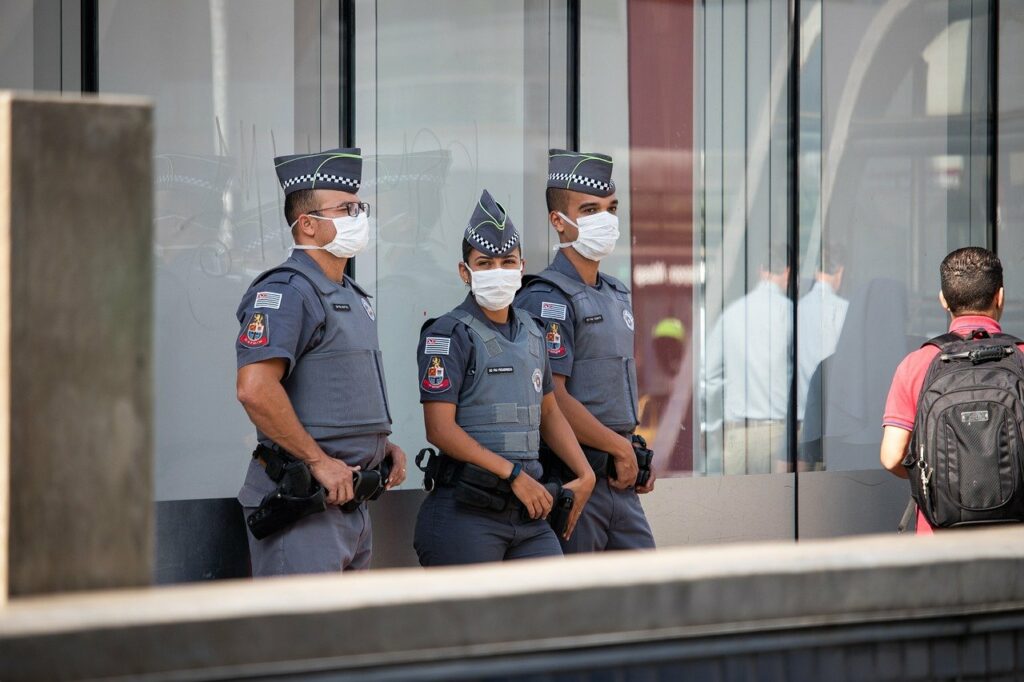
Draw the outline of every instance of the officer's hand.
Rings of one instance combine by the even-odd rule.
[[[406,455],[402,449],[397,445],[388,441],[386,451],[386,457],[390,458],[392,462],[392,469],[387,481],[386,489],[389,490],[400,485],[406,479],[406,472],[407,460]]]
[[[511,484],[512,491],[525,507],[531,519],[546,518],[552,509],[553,499],[549,492],[538,482],[526,473],[522,471]]]
[[[649,479],[647,485],[642,486],[637,485],[635,489],[638,494],[645,494],[650,492],[654,490],[656,476],[655,469],[652,467],[650,471]]]
[[[571,538],[578,520],[593,491],[596,484],[596,477],[591,469],[585,477],[581,478],[577,478],[563,486],[566,489],[571,490],[574,494],[574,500],[566,530],[564,536],[565,541]]]
[[[610,486],[622,490],[632,487],[635,483],[638,472],[638,467],[635,453],[631,442],[625,438],[619,436],[619,446],[615,452],[610,453],[614,459],[617,478],[609,479]]]
[[[340,460],[328,456],[324,457],[310,465],[311,473],[327,492],[326,503],[330,505],[341,505],[354,498],[353,473],[361,467],[350,467]]]

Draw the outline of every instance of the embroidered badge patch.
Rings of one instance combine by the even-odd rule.
[[[584,323],[598,323],[603,321],[603,315],[599,314],[590,316],[584,318]]]
[[[264,308],[275,309],[279,309],[281,304],[283,295],[280,293],[265,291],[257,292],[254,305],[254,309]]]
[[[269,320],[266,313],[255,312],[253,313],[239,338],[239,342],[248,347],[260,347],[268,345],[269,341]]]
[[[491,375],[498,374],[510,374],[514,372],[514,367],[508,366],[504,366],[500,367],[487,367],[487,374]]]
[[[541,393],[543,384],[543,375],[541,369],[535,368],[532,375],[532,381],[535,389],[537,393]]]
[[[562,342],[558,323],[551,323],[546,334],[546,346],[549,357],[559,358],[565,356],[567,352]]]
[[[333,303],[332,306],[335,311],[342,312],[347,312],[351,310],[350,304]]]
[[[628,309],[623,309],[623,318],[627,327],[630,331],[634,331],[634,318],[632,314]]]
[[[361,302],[363,307],[366,313],[371,320],[375,321],[375,312],[373,308],[368,299],[362,297]]]
[[[438,393],[446,391],[451,387],[451,382],[446,376],[445,370],[441,356],[433,356],[421,383],[421,388],[425,391],[432,393]]]
[[[447,337],[426,337],[424,344],[424,354],[429,355],[450,355],[450,349],[451,339]]]
[[[541,308],[541,317],[544,318],[556,319],[564,321],[566,317],[567,308],[565,304],[543,301]]]

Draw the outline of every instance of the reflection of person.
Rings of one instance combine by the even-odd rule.
[[[548,354],[554,376],[556,397],[576,436],[594,462],[612,457],[616,478],[601,477],[573,538],[562,544],[566,553],[654,547],[654,539],[637,494],[653,490],[654,473],[645,486],[635,486],[639,466],[630,438],[638,422],[637,385],[634,353],[634,323],[628,288],[618,280],[599,271],[600,260],[612,253],[619,235],[615,189],[611,177],[613,162],[607,155],[550,150],[547,195],[549,219],[559,236],[559,251],[550,266],[526,283],[515,303],[545,323]]]
[[[790,354],[792,339],[792,302],[786,294],[789,272],[784,249],[773,249],[770,254],[770,265],[761,267],[759,284],[751,292],[727,306],[708,337],[706,353],[706,387],[708,398],[707,430],[714,431],[724,420],[723,465],[725,474],[768,473],[787,470],[786,433],[791,379]]]
[[[571,535],[574,524],[591,493],[595,479],[553,395],[553,384],[540,330],[527,312],[510,308],[520,283],[523,264],[518,232],[504,210],[485,189],[465,231],[460,276],[473,292],[458,307],[426,325],[418,349],[420,392],[428,440],[441,450],[431,492],[423,503],[417,521],[414,544],[422,566],[461,564],[561,555],[560,544],[550,525],[542,519],[552,510],[552,496],[538,481],[543,473],[538,457],[542,434],[579,477],[565,487],[574,491],[575,502],[567,533]],[[481,469],[493,475],[494,493],[506,506],[503,511],[477,507],[461,495],[462,487]]]
[[[882,412],[885,394],[893,371],[912,343],[905,333],[907,314],[907,292],[903,283],[887,278],[872,279],[853,295],[834,353],[820,364],[809,382],[807,410],[801,430],[798,463],[799,470],[816,470],[824,467],[826,459],[830,470],[853,470],[871,468],[879,440],[875,426]]]
[[[1002,333],[999,322],[1004,306],[1003,272],[1001,262],[993,252],[978,247],[967,247],[952,251],[940,264],[941,287],[939,301],[951,316],[949,332],[967,339],[974,330],[982,329],[990,334]],[[902,463],[914,428],[919,398],[926,375],[932,362],[941,350],[929,343],[907,355],[896,369],[885,405],[880,456],[881,464],[893,474],[906,479],[908,473]],[[919,509],[917,515],[917,534],[930,534],[934,531]]]
[[[664,409],[676,383],[680,379],[679,374],[684,353],[685,327],[682,321],[674,317],[666,317],[659,321],[652,330],[652,340],[655,369],[646,383],[650,390],[639,399],[639,409],[640,423],[637,430],[649,443],[653,443]]]
[[[278,485],[272,478],[277,462],[301,460],[326,492],[327,511],[306,516],[289,527],[263,539],[249,538],[253,575],[266,575],[363,569],[369,566],[371,546],[370,518],[364,503],[347,512],[338,508],[353,498],[353,472],[375,468],[389,457],[392,465],[388,488],[404,480],[405,454],[387,439],[391,428],[374,312],[366,293],[344,273],[346,263],[368,243],[367,205],[357,197],[363,162],[358,149],[336,149],[321,153],[275,158],[277,173],[286,194],[285,211],[296,244],[289,260],[257,277],[244,296],[237,312],[242,331],[236,341],[238,398],[257,429],[259,444],[238,497],[248,516]]]
[[[799,300],[797,310],[798,348],[798,419],[803,420],[808,399],[808,386],[812,375],[822,361],[834,352],[842,329],[849,302],[837,295],[842,283],[844,268],[836,248],[822,250],[822,265],[815,274],[815,281],[810,291]]]

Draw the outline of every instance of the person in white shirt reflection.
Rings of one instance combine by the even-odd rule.
[[[743,474],[782,472],[789,470],[786,452],[786,424],[792,375],[789,361],[792,338],[792,302],[786,294],[789,272],[785,250],[772,248],[768,266],[761,265],[759,284],[746,295],[727,306],[709,334],[706,352],[706,387],[707,405],[705,427],[708,437],[708,473]]]
[[[808,387],[812,376],[822,361],[834,353],[846,316],[850,301],[839,296],[844,270],[841,251],[837,246],[822,250],[821,267],[816,271],[814,283],[810,291],[799,300],[797,311],[798,347],[798,419],[803,422],[808,400]]]

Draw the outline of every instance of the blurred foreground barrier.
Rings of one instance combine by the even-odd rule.
[[[152,478],[152,110],[147,102],[124,98],[73,98],[0,92],[0,605],[7,596],[144,585],[151,581],[153,546]]]
[[[1024,532],[1014,529],[949,533],[930,538],[879,536],[813,542],[731,545],[433,570],[387,570],[358,575],[300,577],[17,599],[0,613],[0,666],[4,680],[129,677],[148,679],[297,679],[366,680],[551,679],[700,679],[841,679],[899,680],[997,678],[1024,671]]]

